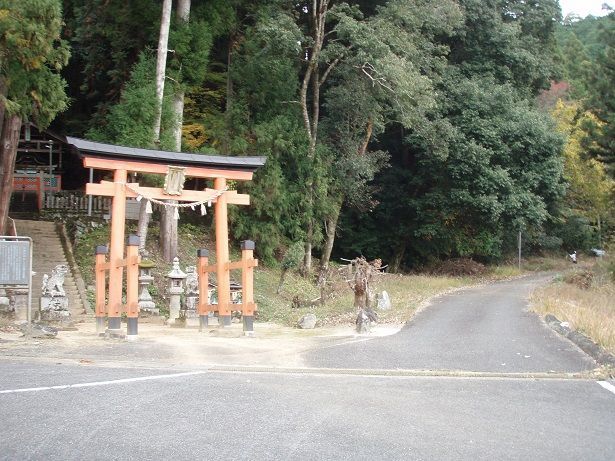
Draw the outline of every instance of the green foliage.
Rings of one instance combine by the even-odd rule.
[[[62,19],[60,0],[33,0],[21,2],[0,0],[0,104],[5,107],[8,114],[17,115],[25,119],[33,119],[43,128],[48,126],[56,114],[67,107],[67,99],[65,93],[65,82],[58,73],[67,62],[69,57],[68,44],[60,38]]]
[[[492,74],[499,83],[513,83],[520,92],[533,92],[546,87],[555,70],[553,59],[554,41],[553,35],[556,23],[561,15],[557,0],[530,2],[519,0],[460,0],[465,16],[465,28],[451,43],[451,61],[460,67],[466,75],[481,74]]]
[[[495,37],[478,35],[478,30],[465,30],[460,33],[462,40],[455,38],[449,66],[441,74],[441,81],[437,87],[437,111],[409,129],[388,133],[385,146],[393,153],[390,169],[375,180],[380,192],[375,196],[379,204],[371,215],[355,214],[343,216],[341,249],[394,261],[394,266],[408,262],[415,265],[438,258],[466,256],[489,260],[498,259],[513,246],[520,228],[529,239],[543,237],[542,227],[549,221],[564,193],[561,153],[563,140],[548,117],[534,109],[524,96],[534,91],[536,76],[514,77],[516,63],[496,62],[488,56]],[[498,24],[503,22],[493,3],[464,2],[467,14],[491,11],[491,19]],[[471,16],[466,18],[466,28],[469,20],[486,21],[485,16]],[[527,51],[519,42],[517,52],[526,55]],[[406,146],[399,148],[399,138]],[[346,247],[346,241],[352,241],[352,246]]]
[[[300,264],[302,262],[304,249],[304,242],[298,241],[291,244],[284,254],[281,265],[283,269],[287,270],[297,268]]]
[[[615,177],[615,95],[613,91],[613,83],[615,79],[615,12],[611,12],[600,26],[599,35],[604,46],[597,56],[589,84],[592,94],[589,101],[589,107],[601,122],[601,126],[597,127],[594,138],[596,142],[594,153],[600,160],[606,163],[612,176]]]
[[[259,154],[268,156],[264,167],[257,171],[253,183],[246,185],[246,191],[250,193],[254,206],[244,210],[238,210],[231,215],[233,235],[238,239],[251,239],[257,241],[257,253],[267,262],[273,262],[280,249],[293,241],[302,240],[303,236],[305,188],[306,163],[304,154],[307,142],[303,133],[299,120],[281,116],[268,123],[264,123],[255,127],[255,149]]]
[[[119,102],[111,108],[105,118],[105,123],[90,129],[87,134],[90,139],[134,147],[153,148],[153,129],[156,110],[155,62],[154,58],[143,53],[131,73],[131,79],[127,82]],[[162,149],[173,150],[173,141],[170,136],[170,130],[163,128],[171,126],[173,116],[170,107],[169,96],[166,96],[163,102],[163,113],[160,145]]]
[[[559,157],[562,141],[547,118],[530,108],[525,101],[518,99],[513,87],[498,85],[487,79],[460,79],[455,74],[445,84],[445,92],[448,96],[443,115],[451,124],[446,157],[429,155],[430,147],[419,132],[412,140],[424,148],[426,153],[419,155],[418,160],[423,168],[424,184],[430,184],[423,197],[416,199],[417,213],[424,220],[414,232],[417,237],[436,243],[442,254],[452,256],[471,256],[498,257],[502,250],[502,239],[506,233],[515,233],[519,229],[541,228],[549,216],[549,207],[561,197],[564,191],[561,179],[562,165]]]
[[[562,246],[569,251],[575,250],[580,251],[586,251],[593,247],[598,246],[597,236],[592,226],[587,218],[573,212],[569,212],[564,215],[562,220],[555,230],[557,234],[562,240]]]
[[[66,1],[67,17],[67,35],[73,48],[75,57],[74,65],[78,66],[71,75],[75,81],[71,85],[72,91],[71,95],[75,100],[73,116],[87,118],[87,128],[95,128],[105,116],[110,106],[119,101],[122,89],[140,55],[148,47],[152,49],[156,48],[160,24],[160,3],[153,0],[135,0],[128,2],[121,0],[90,0],[76,1]]]
[[[555,32],[560,15],[557,1],[491,0],[396,0],[358,3],[328,2],[323,48],[317,51],[311,2],[216,0],[193,4],[189,23],[173,22],[170,43],[168,87],[185,90],[184,147],[194,152],[267,156],[267,162],[251,182],[237,187],[252,196],[251,207],[230,207],[231,232],[236,239],[255,239],[259,256],[266,263],[276,263],[293,242],[309,241],[318,249],[326,226],[342,207],[336,252],[382,258],[395,268],[419,266],[434,259],[463,256],[487,260],[500,259],[515,246],[517,233],[521,228],[527,248],[553,248],[563,240],[566,245],[583,240],[586,227],[565,209],[563,173],[570,184],[569,195],[591,202],[589,188],[582,184],[588,170],[582,169],[574,182],[561,154],[564,141],[548,115],[534,108],[533,97],[559,75],[573,82],[573,97],[585,96],[596,118],[583,119],[585,133],[596,133],[579,141],[579,153],[594,148],[603,159],[609,157],[611,40],[580,22],[565,28],[570,32],[555,50]],[[150,133],[154,110],[153,62],[146,48],[155,48],[160,4],[145,0],[130,5],[116,1],[88,0],[79,5],[70,0],[72,39],[87,83],[79,103],[110,101],[89,124],[94,127],[88,134],[96,139],[151,148]],[[321,51],[310,72],[318,77],[307,86],[308,130],[301,105],[301,89],[312,55]],[[607,21],[600,19],[605,35],[611,30]],[[595,45],[601,40],[608,44],[605,50]],[[162,124],[173,125],[166,114]]]
[[[212,44],[213,37],[208,22],[197,20],[186,23],[182,21],[171,29],[169,39],[169,47],[173,50],[168,61],[168,73],[173,76],[174,80],[188,86],[201,84],[204,78],[205,74],[203,70],[207,68],[209,54]]]
[[[611,175],[615,174],[615,98],[611,87],[615,77],[615,11],[601,18],[588,17],[582,20],[566,23],[558,29],[559,54],[565,77],[572,85],[572,97],[580,101],[585,109],[590,111],[597,119],[586,124],[591,130],[588,141],[584,147],[589,149],[596,158],[605,163]]]

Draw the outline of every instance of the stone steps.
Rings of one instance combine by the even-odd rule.
[[[32,277],[32,301],[33,309],[38,309],[42,288],[42,282],[44,274],[51,275],[53,269],[60,264],[68,265],[61,241],[56,229],[55,223],[45,221],[23,220],[15,220],[18,235],[31,237],[33,244],[33,270],[36,274]],[[65,277],[63,286],[69,301],[69,306],[72,316],[81,315],[85,310],[75,281],[70,271]]]

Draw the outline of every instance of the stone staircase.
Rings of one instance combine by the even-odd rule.
[[[52,222],[27,220],[15,220],[15,224],[18,235],[31,237],[33,248],[33,270],[36,274],[32,277],[32,306],[33,318],[37,318],[41,297],[43,274],[50,274],[57,264],[65,264],[69,266],[66,258],[60,237],[56,229],[56,224]],[[71,271],[65,276],[64,287],[68,299],[72,320],[84,314],[84,306]]]

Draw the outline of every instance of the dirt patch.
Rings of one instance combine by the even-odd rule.
[[[84,365],[105,366],[118,365],[141,367],[184,367],[193,368],[216,365],[291,367],[304,367],[302,356],[307,351],[343,342],[364,340],[396,333],[402,325],[376,325],[368,335],[357,335],[351,326],[326,327],[313,330],[301,330],[268,323],[256,323],[254,337],[244,336],[241,323],[221,329],[213,326],[202,332],[189,328],[175,328],[153,323],[140,323],[138,340],[107,339],[97,336],[94,321],[79,324],[77,331],[61,331],[54,340],[27,339],[14,332],[0,333],[0,356],[8,358],[33,358],[47,360],[67,360]]]

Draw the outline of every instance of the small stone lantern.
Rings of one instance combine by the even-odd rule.
[[[183,282],[187,275],[180,269],[179,260],[176,256],[173,261],[173,269],[166,275],[169,280],[169,285],[168,292],[170,296],[169,313],[169,317],[168,321],[169,325],[176,325],[179,318],[181,306],[181,295],[184,293]]]
[[[145,314],[159,316],[159,310],[156,306],[149,292],[148,288],[154,279],[154,278],[151,274],[151,269],[156,266],[150,259],[143,259],[139,265],[139,275],[138,279],[140,288],[138,302],[140,312]]]

